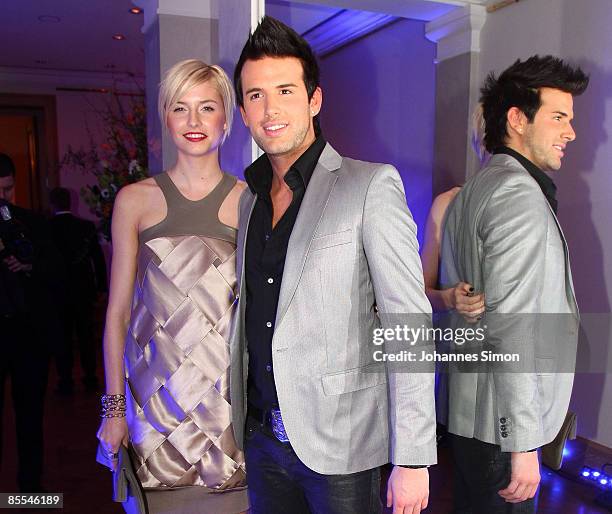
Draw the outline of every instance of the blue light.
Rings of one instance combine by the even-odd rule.
[[[601,485],[606,485],[608,484],[608,480],[604,478],[605,479],[602,479],[599,481]]]
[[[601,473],[598,471],[593,471],[593,476],[595,477],[599,477]]]
[[[585,470],[585,471],[582,472],[582,476],[584,477],[588,477],[590,476],[590,472]]]

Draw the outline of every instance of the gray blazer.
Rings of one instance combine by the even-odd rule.
[[[441,254],[441,286],[450,288],[460,281],[470,282],[477,290],[485,293],[486,312],[481,324],[488,327],[487,335],[502,351],[520,347],[522,364],[472,373],[452,372],[449,381],[449,432],[499,445],[503,451],[526,451],[546,444],[556,436],[564,420],[570,400],[576,351],[578,312],[572,281],[567,244],[555,215],[537,183],[514,157],[502,154],[492,156],[489,164],[468,181],[448,208],[443,231]],[[556,368],[553,361],[562,354],[565,361]]]
[[[346,474],[372,468],[391,461],[397,464],[434,464],[436,460],[433,374],[388,373],[384,364],[373,359],[372,330],[381,325],[375,307],[386,313],[419,313],[429,317],[431,309],[425,294],[415,224],[407,207],[401,178],[394,166],[363,162],[342,157],[328,144],[322,152],[306,191],[288,246],[272,344],[274,374],[279,403],[287,434],[297,455],[310,469],[323,474]],[[242,448],[247,404],[246,394],[248,355],[245,334],[245,303],[244,252],[249,220],[256,198],[248,188],[241,197],[237,260],[237,275],[240,293],[231,342],[231,394],[234,432],[238,443]]]

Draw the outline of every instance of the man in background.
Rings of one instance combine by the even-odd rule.
[[[96,376],[96,350],[94,328],[94,318],[95,306],[98,295],[107,291],[107,281],[106,266],[94,223],[74,216],[71,211],[71,197],[69,189],[58,187],[50,192],[50,202],[53,214],[50,224],[52,238],[61,255],[67,272],[68,280],[66,284],[64,301],[61,306],[61,318],[63,330],[55,356],[59,380],[57,391],[61,394],[72,394],[74,386],[73,373],[73,338],[75,335],[78,346],[84,386],[87,391],[94,392],[98,386],[98,380]]]
[[[41,480],[43,465],[43,408],[47,377],[50,341],[58,330],[54,324],[58,315],[53,307],[54,299],[64,278],[61,262],[55,249],[47,236],[48,231],[44,219],[31,211],[15,206],[15,165],[7,154],[0,154],[0,402],[0,418],[3,408],[5,383],[9,377],[11,381],[11,392],[16,424],[18,463],[17,481],[20,492],[42,492]],[[1,457],[3,424],[0,419],[0,463]]]
[[[555,183],[543,172],[558,171],[567,146],[576,136],[571,124],[573,116],[573,97],[582,93],[588,85],[588,78],[580,68],[573,67],[553,56],[534,56],[524,61],[517,61],[497,77],[489,74],[481,91],[485,129],[485,147],[493,155],[487,165],[466,183],[449,207],[443,235],[441,268],[442,286],[448,287],[462,281],[472,284],[476,292],[484,293],[486,309],[481,325],[486,329],[487,343],[500,354],[516,353],[520,358],[520,364],[481,367],[479,373],[450,373],[449,425],[456,468],[455,513],[534,513],[534,499],[540,480],[537,449],[553,440],[557,435],[566,416],[573,384],[573,365],[576,353],[578,313],[570,271],[567,245],[556,216],[557,204]],[[538,369],[538,360],[553,363],[551,369]]]

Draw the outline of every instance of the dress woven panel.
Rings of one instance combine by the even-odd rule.
[[[192,235],[153,238],[140,248],[130,327],[126,339],[125,362],[127,379],[128,423],[131,441],[137,458],[137,473],[145,488],[197,486],[218,490],[245,486],[245,467],[243,454],[236,446],[231,425],[231,409],[229,395],[229,331],[235,304],[235,244],[221,239]]]

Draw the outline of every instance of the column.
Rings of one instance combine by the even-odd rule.
[[[486,20],[486,8],[481,5],[470,4],[434,20],[426,24],[426,37],[437,44],[435,139],[434,143],[433,190],[434,196],[456,185],[460,185],[480,167],[479,161],[471,146],[472,114],[478,102],[480,85],[478,82],[479,72],[480,32]]]
[[[219,54],[218,15],[218,0],[133,0],[134,4],[144,9],[144,24],[142,30],[145,36],[145,54],[147,125],[149,145],[149,169],[151,174],[161,173],[176,161],[176,151],[170,137],[162,128],[157,109],[158,87],[165,72],[178,61],[190,58],[196,58],[208,63],[217,63]]]
[[[218,62],[224,69],[233,81],[234,68],[249,34],[253,31],[264,14],[265,0],[223,0],[220,5],[219,14],[219,57]],[[245,168],[262,153],[252,139],[249,131],[243,123],[239,108],[236,110],[231,135],[221,148],[221,165],[224,170],[242,177]]]

